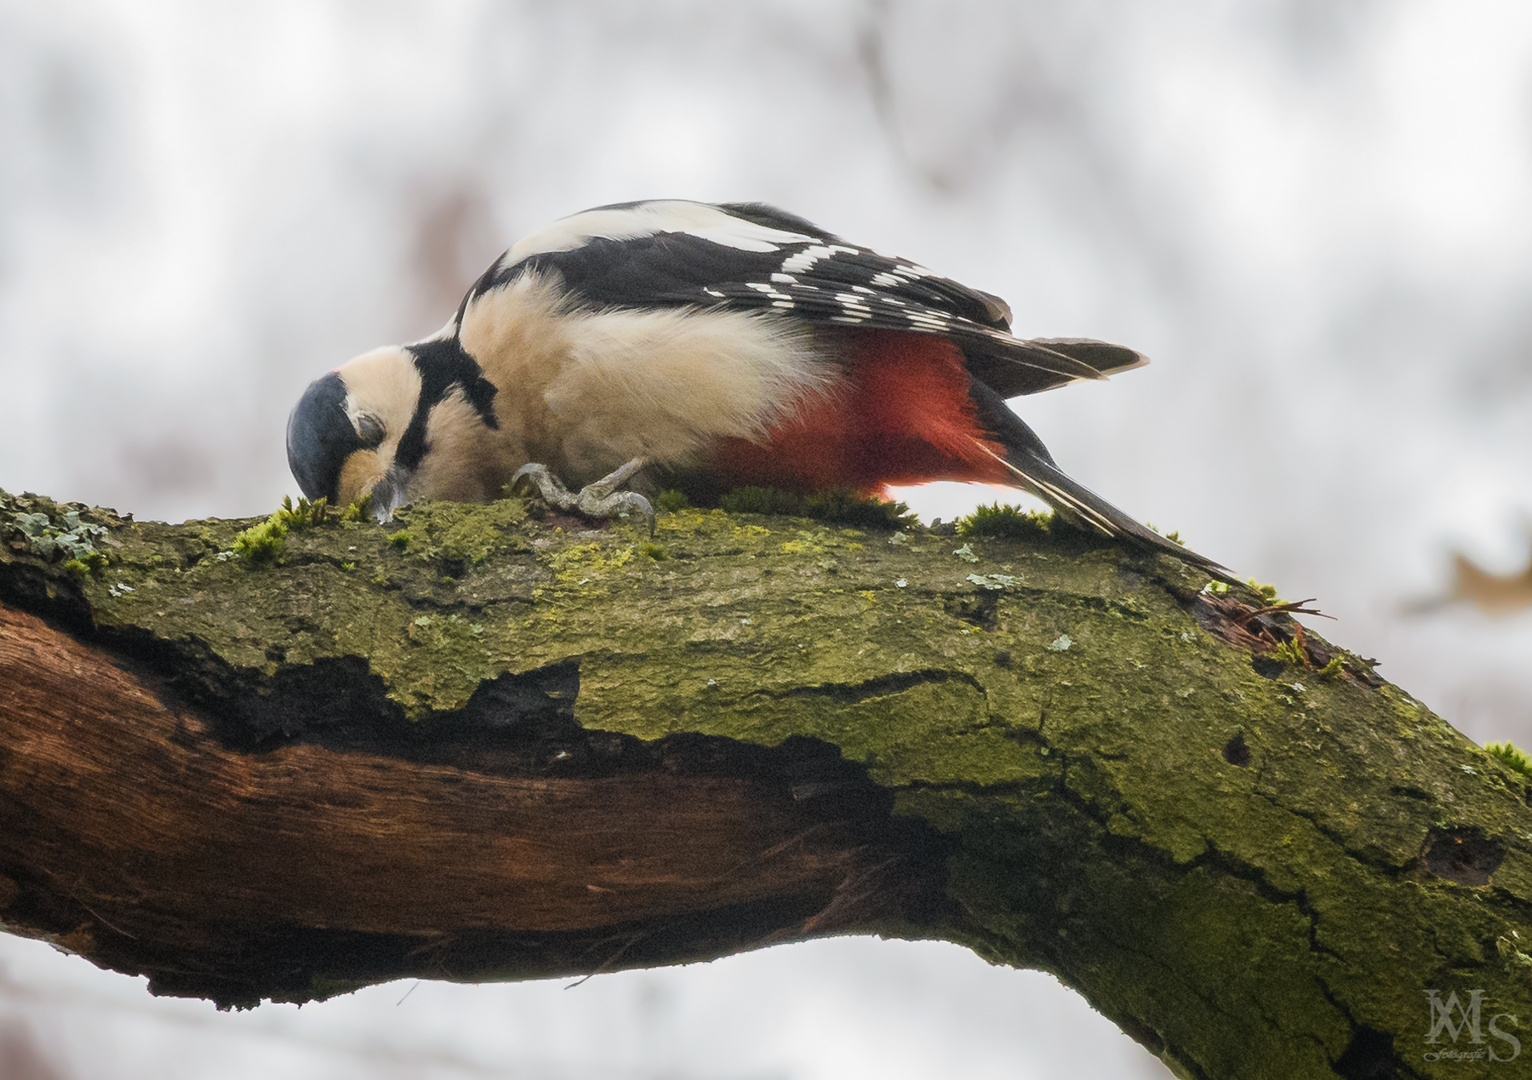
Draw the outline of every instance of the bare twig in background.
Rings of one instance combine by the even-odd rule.
[[[1445,595],[1408,602],[1403,609],[1405,613],[1414,615],[1427,614],[1454,605],[1469,605],[1486,615],[1498,617],[1516,614],[1532,608],[1532,561],[1525,570],[1506,575],[1497,575],[1482,568],[1462,553],[1454,551],[1452,555],[1453,569],[1451,582]]]

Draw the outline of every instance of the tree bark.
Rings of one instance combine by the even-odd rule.
[[[707,958],[782,941],[846,932],[947,939],[998,963],[1052,971],[1185,1077],[1513,1076],[1513,1043],[1532,1039],[1532,785],[1403,693],[1251,592],[1212,593],[1181,563],[1060,532],[1023,540],[859,531],[811,521],[687,511],[661,516],[656,537],[529,516],[523,503],[418,505],[389,526],[331,519],[233,554],[243,522],[137,523],[104,511],[0,495],[0,925],[149,979],[155,992],[205,996],[227,1005],[310,1000],[404,975],[470,981],[565,975]],[[1430,992],[1457,994],[1456,1026],[1481,1002],[1477,1027],[1438,1031]]]

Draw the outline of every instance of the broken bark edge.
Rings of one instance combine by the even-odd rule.
[[[26,845],[5,844],[0,900],[7,930],[40,937],[116,971],[149,976],[153,992],[210,998],[222,1007],[320,999],[376,982],[408,977],[477,981],[569,975],[703,960],[779,942],[895,927],[915,935],[944,916],[944,840],[920,822],[892,817],[892,797],[826,744],[801,739],[774,749],[687,734],[651,742],[578,728],[569,711],[579,674],[568,669],[490,683],[462,710],[417,726],[337,724],[262,749],[183,705],[168,704],[152,681],[31,615],[0,605],[0,684],[8,684],[8,765],[25,754],[29,799],[7,791],[8,834]]]
[[[1069,543],[873,536],[811,522],[689,511],[661,519],[657,541],[529,523],[520,504],[414,506],[392,529],[334,523],[289,536],[283,561],[260,569],[225,559],[241,523],[137,524],[86,508],[68,512],[105,530],[109,568],[72,572],[4,529],[20,513],[70,528],[64,507],[0,495],[0,601],[13,604],[0,635],[0,919],[108,966],[151,975],[158,991],[205,994],[227,1004],[313,999],[391,977],[526,978],[698,959],[783,940],[846,932],[945,938],[998,963],[1050,970],[1184,1076],[1466,1076],[1422,1057],[1426,991],[1483,989],[1486,1002],[1531,1016],[1532,786],[1347,654],[1253,596],[1211,594],[1175,560]]]

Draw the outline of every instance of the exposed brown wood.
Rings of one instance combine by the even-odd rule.
[[[234,552],[244,522],[136,523],[104,511],[0,493],[0,768],[0,919],[7,931],[47,937],[101,965],[149,976],[152,989],[236,1003],[312,999],[403,975],[479,981],[583,973],[712,957],[776,941],[837,932],[942,937],[1000,963],[1051,970],[1186,1077],[1386,1077],[1492,1075],[1431,1054],[1429,994],[1479,995],[1490,1015],[1532,1015],[1532,781],[1513,756],[1488,754],[1352,654],[1293,623],[1291,605],[1237,586],[1215,591],[1180,561],[1107,546],[1059,528],[961,539],[915,528],[892,535],[810,521],[684,510],[659,517],[657,535],[530,517],[523,503],[413,505],[389,525],[287,514],[288,536]]]
[[[36,617],[0,604],[0,808],[0,863],[18,884],[41,877],[80,921],[63,932],[60,943],[85,951],[133,955],[135,941],[177,942],[186,962],[230,951],[231,935],[288,928],[440,939],[474,930],[540,935],[642,934],[645,922],[765,904],[787,913],[830,907],[837,889],[881,859],[864,837],[809,808],[781,780],[662,771],[602,777],[517,777],[304,743],[251,753],[222,745],[197,711],[163,701],[156,687],[99,649],[75,640]],[[27,890],[13,883],[0,907],[12,906]]]

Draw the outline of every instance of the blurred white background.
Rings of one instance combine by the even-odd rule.
[[[1402,603],[1444,590],[1452,548],[1504,574],[1526,565],[1532,520],[1532,13],[1526,3],[1323,0],[1115,2],[804,0],[776,4],[301,0],[264,2],[0,1],[0,484],[167,519],[265,513],[291,490],[281,438],[287,410],[309,380],[362,349],[431,333],[488,260],[526,230],[592,204],[656,196],[768,201],[1010,299],[1024,336],[1102,336],[1154,356],[1149,369],[1019,403],[1068,471],[1130,511],[1183,534],[1197,549],[1340,618],[1321,632],[1359,652],[1474,738],[1532,742],[1532,614],[1491,620],[1466,608],[1405,618]],[[922,1077],[1164,1077],[1161,1066],[1047,977],[989,968],[957,948],[850,940],[797,946],[687,969],[604,976],[579,988],[387,986],[324,1005],[224,1016],[199,1003],[167,1002],[40,944],[0,937],[0,1075],[37,1078],[249,1076]],[[992,493],[947,489],[915,495],[918,508],[947,517]]]

